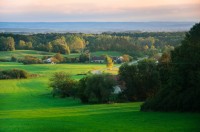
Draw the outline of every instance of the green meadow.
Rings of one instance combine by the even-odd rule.
[[[127,132],[131,131],[138,132],[189,132],[198,132],[200,129],[200,114],[198,113],[158,112],[140,112],[140,106],[143,102],[127,103],[103,104],[91,105],[81,104],[80,99],[68,98],[53,98],[51,94],[51,90],[48,86],[48,81],[50,77],[54,72],[63,71],[70,73],[77,80],[84,77],[76,74],[88,73],[88,72],[93,70],[104,69],[106,68],[105,64],[54,64],[56,65],[48,64],[24,65],[20,63],[6,62],[0,62],[0,69],[10,69],[17,68],[26,70],[30,73],[37,74],[40,76],[34,78],[24,79],[16,80],[18,79],[10,80],[0,80],[0,132],[33,132],[37,131],[52,132],[75,131],[86,131],[84,132],[93,131],[118,131]]]
[[[18,58],[23,58],[23,57],[28,55],[36,57],[41,58],[44,56],[52,56],[56,54],[57,53],[47,52],[42,51],[30,50],[16,50],[14,51],[1,51],[0,54],[0,59],[5,59],[10,60],[11,57],[14,56]],[[119,56],[123,55],[122,53],[114,51],[96,51],[98,52],[93,52],[92,51],[91,56],[100,56],[104,55],[115,56]],[[72,53],[69,55],[64,55],[62,56],[72,58],[75,57],[79,57],[80,53]]]

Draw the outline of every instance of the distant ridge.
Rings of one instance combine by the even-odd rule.
[[[92,33],[113,32],[132,32],[136,31],[145,32],[166,32],[183,31],[187,31],[196,23],[194,22],[0,22],[0,32],[7,33],[25,33],[23,34],[30,33],[54,33],[52,32],[59,33],[63,33],[67,32],[74,33]]]

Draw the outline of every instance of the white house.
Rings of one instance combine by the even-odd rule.
[[[47,64],[48,63],[51,63],[52,62],[51,58],[50,58],[46,59]]]
[[[118,94],[122,92],[121,88],[119,88],[121,87],[117,85],[113,87],[114,91],[113,93],[116,94]]]
[[[53,60],[52,58],[49,58],[43,61],[46,63],[56,64]]]

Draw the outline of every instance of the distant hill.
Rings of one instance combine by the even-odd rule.
[[[49,33],[49,32],[53,33],[57,32],[58,33],[63,33],[67,32],[76,33],[92,33],[113,32],[160,32],[165,31],[163,32],[178,31],[187,31],[196,23],[194,22],[0,22],[0,32],[10,32],[18,34],[23,34],[44,33]]]

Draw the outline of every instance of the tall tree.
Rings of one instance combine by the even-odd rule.
[[[112,58],[107,55],[105,56],[106,64],[106,65],[108,69],[112,69],[112,68],[114,64],[114,63],[112,59]]]
[[[200,36],[200,23],[194,25],[188,33],[187,33],[185,38],[180,47],[175,48],[171,55],[171,70],[169,78],[166,84],[156,96],[156,97],[144,103],[141,108],[143,110],[167,111],[196,111],[200,112]]]
[[[129,65],[126,63],[121,66],[119,70],[119,74],[120,80],[125,82],[125,84],[126,88],[124,92],[127,97],[129,101],[143,101],[147,99],[148,98],[155,96],[155,95],[160,87],[159,74],[158,70],[157,69],[155,61],[149,59],[147,60],[140,61],[138,65]]]
[[[79,87],[78,89],[79,97],[83,103],[106,103],[110,101],[110,97],[111,97],[113,91],[113,87],[114,87],[116,83],[112,75],[106,74],[94,74],[96,75],[92,75],[82,78],[79,83]]]
[[[51,43],[52,45],[52,50],[53,52],[57,52],[58,53],[59,52],[63,54],[70,54],[70,51],[69,46],[68,46],[66,41],[64,37],[63,36],[59,38],[58,37],[55,41],[54,39]]]
[[[0,37],[0,51],[11,51],[15,50],[15,42],[13,38],[11,37]]]
[[[20,40],[18,44],[18,47],[16,48],[20,49],[24,49],[26,45],[25,41],[21,40]]]

